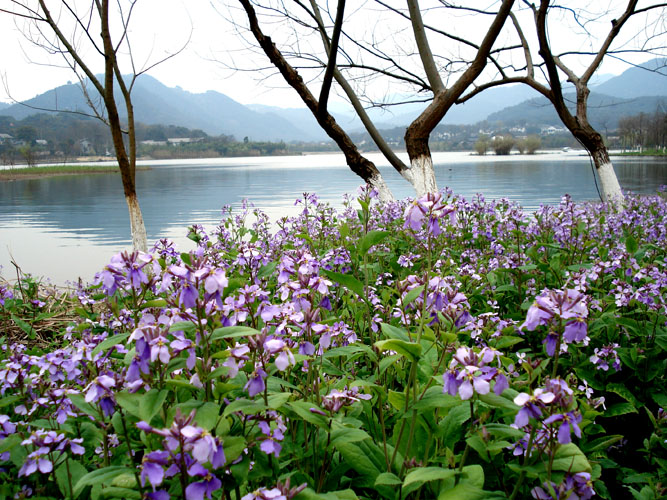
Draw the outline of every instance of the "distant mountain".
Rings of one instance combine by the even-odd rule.
[[[310,139],[303,140],[328,140],[328,136],[319,126],[311,111],[307,108],[280,108],[275,106],[271,106],[258,104],[249,104],[245,106],[253,111],[269,116],[276,116],[291,123],[295,127],[301,130],[307,130],[311,137]]]
[[[307,108],[283,108],[260,105],[242,105],[220,92],[191,93],[179,88],[167,87],[151,76],[143,75],[136,82],[133,94],[136,121],[151,125],[173,125],[202,130],[211,135],[233,135],[238,141],[247,137],[251,140],[321,141],[329,140]],[[655,59],[636,67],[630,68],[619,76],[599,75],[594,78],[595,85],[591,85],[590,115],[593,126],[614,129],[620,116],[655,111],[657,106],[665,105],[667,94],[667,59]],[[463,104],[452,107],[443,120],[442,125],[452,124],[469,125],[484,121],[540,125],[545,124],[559,125],[560,121],[551,105],[535,91],[526,85],[516,84],[489,89]],[[78,84],[68,84],[53,89],[21,104],[0,103],[0,115],[8,115],[21,119],[44,110],[90,111]],[[410,103],[366,110],[378,129],[388,130],[408,126],[421,112],[428,103]],[[362,124],[349,104],[332,101],[330,111],[342,127],[351,134],[364,130]],[[406,96],[390,95],[387,102],[401,102]]]
[[[654,59],[636,67],[633,67],[612,78],[608,78],[598,85],[591,86],[591,93],[589,97],[588,113],[592,126],[601,129],[616,129],[619,117],[635,115],[641,112],[652,113],[657,109],[664,109],[667,105],[667,59]],[[490,114],[486,119],[490,122],[500,121],[506,124],[529,124],[562,125],[552,105],[543,97],[539,96]],[[574,108],[575,97],[573,92],[566,92],[573,87],[564,85],[565,97],[572,111]]]
[[[667,107],[667,96],[650,96],[625,99],[594,93],[589,95],[588,116],[593,127],[604,130],[611,130],[616,129],[619,117],[635,115],[641,112],[652,113],[656,110]],[[531,124],[563,126],[555,110],[546,98],[540,97],[504,109],[488,116],[487,122],[502,122],[507,125],[522,124]],[[574,108],[574,94],[564,96],[568,101],[568,106],[572,112]]]
[[[252,140],[315,140],[315,134],[310,133],[307,128],[298,127],[276,114],[255,112],[223,94],[213,91],[200,94],[193,94],[178,87],[174,88],[167,87],[151,76],[143,75],[137,81],[132,94],[136,121],[148,124],[178,125],[194,129],[200,129],[211,135],[233,135],[238,141],[246,137]],[[90,112],[79,85],[71,84],[58,87],[27,101],[0,110],[0,114],[13,116],[17,120],[38,112],[35,108],[50,110]],[[120,106],[121,117],[126,116]]]
[[[626,99],[630,98],[648,96],[667,96],[667,59],[654,59],[635,67],[629,68],[620,75],[610,79],[599,85],[591,87],[597,93]]]

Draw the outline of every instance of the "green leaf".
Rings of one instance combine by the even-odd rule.
[[[152,419],[162,408],[162,406],[168,395],[168,390],[163,390],[152,389],[142,396],[139,402],[138,408],[139,418],[145,422],[150,423]]]
[[[214,330],[209,339],[212,342],[221,339],[227,339],[243,337],[257,335],[261,333],[256,329],[244,326],[232,326],[228,327],[222,327]]]
[[[343,459],[360,477],[358,482],[360,486],[366,486],[373,487],[376,479],[380,472],[380,468],[382,457],[382,451],[379,457],[374,457],[370,447],[366,446],[367,441],[363,441],[358,443],[338,443],[336,447]],[[379,459],[377,464],[373,458]]]
[[[28,335],[30,339],[35,339],[35,333],[33,327],[28,323],[17,316],[11,313],[11,317],[13,321],[22,331]]]
[[[99,417],[99,413],[96,408],[89,403],[85,402],[85,398],[83,394],[69,394],[67,397],[71,400],[72,404],[84,413],[95,417]]]
[[[247,445],[245,438],[242,436],[223,436],[222,441],[223,447],[226,460],[226,464],[229,464],[236,460],[243,452]]]
[[[367,233],[364,237],[359,240],[357,248],[358,255],[361,256],[367,254],[370,248],[384,240],[390,233],[388,231],[374,230]]]
[[[260,268],[257,275],[258,278],[265,278],[271,275],[275,270],[277,266],[277,262],[271,262],[261,267]]]
[[[186,389],[196,393],[200,391],[200,389],[192,384],[185,380],[172,379],[170,380],[166,380],[165,383],[168,387]]]
[[[105,484],[109,483],[119,475],[128,473],[133,474],[133,469],[123,466],[111,466],[109,467],[105,467],[88,473],[79,479],[74,487],[74,493],[75,497],[79,495],[86,486],[98,484]]]
[[[489,342],[494,348],[499,350],[507,348],[524,341],[524,339],[520,337],[512,336],[501,336],[494,342]]]
[[[144,395],[137,393],[129,393],[125,391],[115,393],[115,398],[117,402],[125,411],[134,416],[140,419],[143,419],[141,415],[140,406]]]
[[[22,399],[20,396],[16,395],[11,395],[0,399],[0,408],[4,408],[8,406],[12,405]]]
[[[475,486],[466,483],[462,483],[440,492],[437,500],[489,500],[497,498],[507,498],[503,496],[494,495]]]
[[[220,405],[212,402],[206,402],[196,410],[195,422],[204,429],[208,431],[212,430],[216,425],[219,418]]]
[[[92,354],[93,358],[97,354],[111,347],[121,343],[130,336],[130,333],[125,333],[121,334],[115,335],[106,339],[99,344],[93,349]]]
[[[187,321],[182,321],[173,324],[169,329],[169,332],[173,332],[182,331],[186,333],[194,333],[195,329],[194,323]]]
[[[438,467],[421,467],[412,470],[407,474],[403,483],[403,493],[406,495],[415,490],[425,483],[428,482],[447,479],[456,476],[458,472],[452,469],[446,469]]]
[[[630,403],[617,403],[607,408],[601,416],[604,417],[611,417],[628,414],[629,413],[637,413],[637,409]]]
[[[635,398],[634,394],[623,384],[617,383],[609,383],[606,387],[606,391],[612,392],[620,396],[628,402],[632,404],[636,408],[640,408],[644,405]]]
[[[382,332],[389,338],[402,340],[408,342],[410,341],[410,337],[405,329],[394,326],[386,323],[382,323],[381,328]]]
[[[498,408],[502,408],[516,412],[520,408],[510,399],[506,398],[501,395],[499,396],[492,392],[485,394],[480,394],[479,399],[486,404],[490,406]]]
[[[16,446],[20,445],[23,439],[17,434],[10,434],[0,442],[0,453],[6,452],[10,450]]]
[[[470,418],[470,408],[467,401],[462,401],[459,406],[451,408],[447,415],[439,425],[439,434],[443,437],[443,446],[453,446],[457,441],[462,432],[462,424]]]
[[[409,358],[413,362],[421,356],[422,348],[420,344],[413,342],[408,342],[396,339],[390,339],[388,340],[383,340],[375,342],[375,347],[382,352],[390,350]]]
[[[268,408],[262,402],[250,400],[242,399],[234,401],[227,405],[223,413],[223,416],[226,417],[230,415],[235,412],[242,412],[246,414],[256,414],[266,410]]]
[[[625,244],[627,252],[632,255],[636,253],[638,249],[638,243],[636,239],[631,235],[628,235],[625,240]]]
[[[370,439],[370,436],[363,430],[354,428],[346,427],[339,424],[335,423],[331,432],[331,442],[333,446],[343,443],[352,443],[362,441],[366,439]]]
[[[349,274],[344,274],[332,271],[324,270],[320,270],[320,272],[333,281],[353,292],[363,299],[365,299],[365,292],[364,285],[358,280],[353,276]]]
[[[314,403],[310,403],[306,401],[292,401],[283,405],[283,408],[287,408],[295,413],[305,421],[322,428],[328,428],[328,418],[318,413],[314,413],[311,409],[322,410]]]
[[[424,285],[421,285],[412,289],[406,294],[401,303],[402,306],[404,307],[408,305],[421,295],[424,289]]]
[[[390,366],[394,365],[397,360],[400,359],[400,355],[393,355],[384,358],[380,360],[379,367],[379,371],[380,375],[384,373]]]
[[[340,357],[343,356],[347,358],[351,357],[357,354],[362,353],[366,354],[368,358],[373,361],[377,361],[377,356],[370,346],[365,344],[357,343],[345,346],[337,347],[329,350],[324,353],[324,358]]]
[[[138,491],[127,488],[117,487],[109,487],[101,490],[99,496],[100,499],[118,499],[139,500],[141,499],[141,495]]]
[[[567,471],[572,473],[585,472],[592,472],[591,466],[583,452],[573,443],[568,443],[570,444],[561,445],[557,450],[554,456],[552,470]]]
[[[399,477],[392,473],[385,472],[378,475],[375,482],[375,486],[386,485],[390,485],[390,486],[403,484]]]
[[[387,398],[390,404],[397,410],[403,410],[405,405],[405,393],[391,390],[388,393]]]
[[[68,471],[67,466],[63,461],[61,464],[56,470],[56,481],[60,490],[64,498],[70,498],[70,480],[72,485],[73,490],[78,481],[88,473],[87,469],[79,462],[75,460],[69,460],[69,474]],[[77,498],[78,493],[72,497]]]
[[[471,448],[475,450],[478,454],[485,462],[489,462],[489,455],[486,444],[478,434],[466,438],[466,442]]]
[[[276,410],[281,407],[291,398],[292,394],[288,392],[283,392],[279,393],[268,395],[268,408]]]
[[[623,439],[624,435],[609,435],[593,440],[581,445],[582,448],[585,453],[589,454],[596,451],[603,450],[608,448],[615,443]]]
[[[167,303],[165,299],[160,298],[147,301],[142,304],[141,303],[140,309],[144,309],[156,307],[157,308],[162,308],[167,306]]]

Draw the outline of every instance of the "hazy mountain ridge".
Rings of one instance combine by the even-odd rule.
[[[244,105],[219,92],[191,93],[179,87],[169,88],[147,74],[136,80],[133,96],[136,121],[148,124],[178,125],[192,129],[200,129],[211,135],[233,135],[238,141],[247,137],[252,140],[318,141],[329,140],[307,108],[282,108],[257,104]],[[600,83],[591,87],[589,116],[594,127],[614,129],[620,116],[655,111],[656,107],[665,105],[667,94],[667,59],[654,59],[614,77],[600,75],[597,79]],[[484,121],[511,123],[529,123],[535,125],[562,125],[551,105],[533,89],[525,85],[517,84],[488,89],[468,102],[452,107],[441,123],[468,125]],[[26,105],[0,103],[0,115],[8,115],[18,119],[46,110],[75,111],[89,114],[90,110],[78,84],[68,84],[53,89],[24,102]],[[386,109],[372,108],[367,111],[380,130],[407,126],[425,108],[426,102],[390,106]],[[363,129],[361,122],[348,105],[332,102],[330,108],[337,121],[347,131],[354,133]],[[405,96],[388,96],[397,103]],[[123,106],[118,107],[124,117]]]
[[[311,135],[278,115],[266,115],[253,111],[223,94],[213,91],[200,94],[193,94],[178,87],[174,88],[167,87],[151,76],[143,75],[136,82],[132,95],[136,121],[148,124],[178,125],[194,129],[200,129],[211,135],[232,135],[240,141],[246,136],[253,140],[296,140],[301,139],[312,140]],[[26,101],[22,104],[14,104],[0,110],[0,114],[12,116],[17,119],[21,119],[44,110],[73,111],[90,114],[90,110],[78,84],[71,84],[58,87]],[[122,119],[127,116],[119,101],[119,111]]]

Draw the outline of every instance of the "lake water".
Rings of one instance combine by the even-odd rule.
[[[137,190],[149,237],[149,244],[162,237],[172,238],[183,251],[194,245],[186,239],[187,226],[196,223],[212,228],[219,222],[222,207],[227,204],[237,208],[245,197],[273,218],[296,213],[294,201],[305,192],[315,192],[322,200],[341,207],[343,194],[355,192],[362,181],[346,167],[341,154],[318,154],[304,156],[139,162],[151,166],[150,170],[137,172]],[[130,246],[128,217],[119,175],[110,174],[51,177],[0,183],[0,272],[6,280],[15,277],[12,257],[25,272],[46,277],[58,284],[81,277],[88,282],[106,263],[113,254]],[[466,197],[482,192],[489,199],[505,197],[519,202],[529,211],[543,204],[557,204],[565,192],[578,201],[598,199],[589,158],[574,152],[530,156],[480,157],[464,153],[434,153],[438,184]],[[639,193],[655,193],[658,187],[667,183],[667,160],[648,158],[613,158],[614,166],[623,189]],[[397,198],[415,195],[411,187],[378,155],[368,155],[379,167]]]

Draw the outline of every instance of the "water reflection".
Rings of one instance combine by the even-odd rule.
[[[228,204],[237,208],[245,197],[274,218],[297,212],[294,202],[304,191],[316,192],[323,200],[340,207],[343,193],[353,193],[361,182],[344,164],[342,155],[327,154],[296,157],[224,159],[205,161],[173,161],[154,163],[151,170],[137,172],[137,189],[150,241],[163,237],[175,239],[183,249],[191,248],[185,237],[187,225],[198,223],[210,228],[219,221],[222,206]],[[89,175],[56,177],[0,183],[0,264],[5,267],[2,275],[9,276],[11,255],[29,273],[49,276],[59,283],[82,276],[87,280],[106,263],[112,254],[130,245],[128,216],[119,175]],[[598,198],[588,158],[573,155],[553,154],[530,157],[477,157],[464,153],[434,154],[438,186],[447,186],[468,198],[482,192],[487,199],[505,197],[519,202],[529,211],[542,204],[557,204],[563,194],[568,193],[576,200],[593,200]],[[624,189],[640,193],[654,193],[659,186],[667,183],[667,161],[647,158],[624,158],[614,160],[616,172]],[[378,156],[373,156],[396,197],[412,196],[413,192],[408,184]]]

